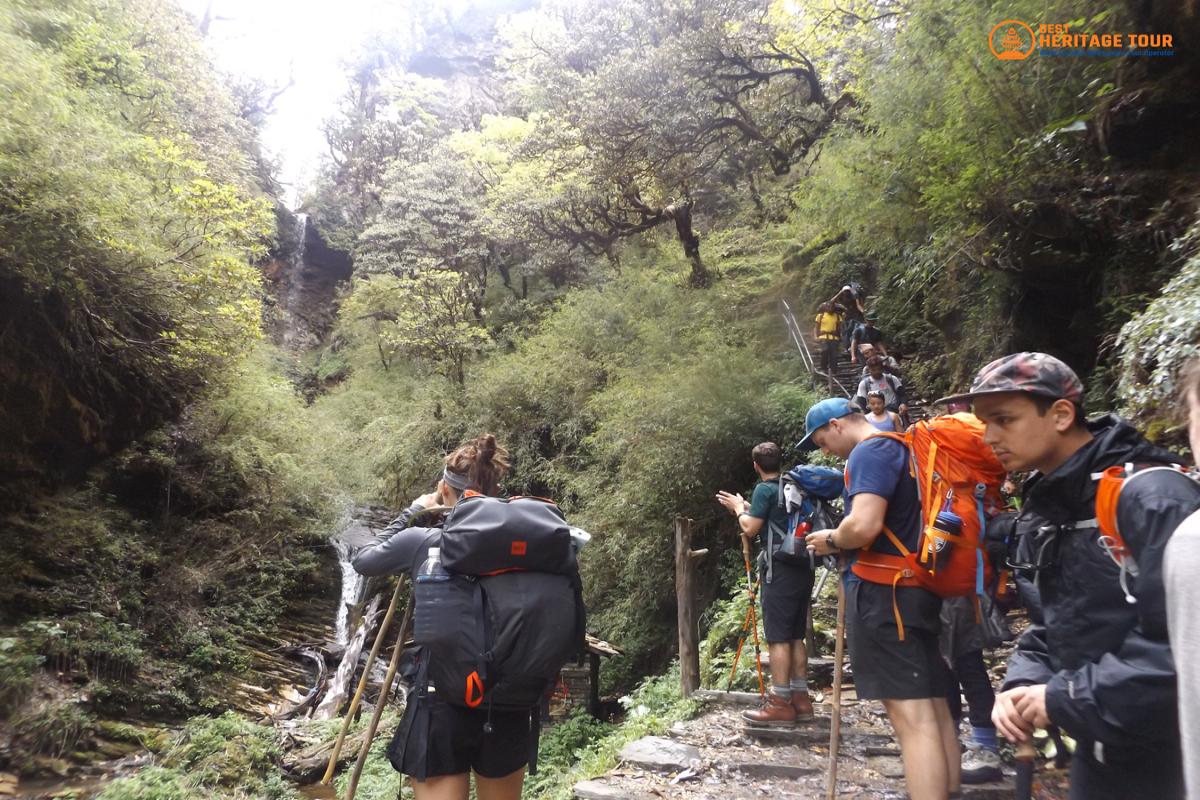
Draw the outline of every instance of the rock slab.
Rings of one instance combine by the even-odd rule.
[[[631,796],[625,792],[615,787],[597,780],[589,780],[576,783],[573,789],[573,796],[578,800],[632,800]]]
[[[701,760],[701,752],[694,746],[674,741],[663,737],[648,736],[626,745],[619,754],[620,761],[644,769],[660,772],[676,772],[698,764]]]

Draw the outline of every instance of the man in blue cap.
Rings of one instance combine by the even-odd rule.
[[[946,699],[950,676],[938,648],[940,597],[918,586],[876,584],[846,573],[847,635],[857,697],[882,701],[899,739],[908,795],[915,800],[944,800],[960,791],[960,753],[957,732]],[[899,556],[899,552],[882,533],[886,528],[912,552],[919,548],[920,506],[916,483],[909,473],[907,447],[892,439],[881,437],[856,405],[843,398],[830,398],[811,406],[806,417],[806,434],[799,444],[800,450],[820,450],[847,460],[846,478],[847,514],[837,529],[816,531],[807,537],[808,547],[817,555],[861,549]]]

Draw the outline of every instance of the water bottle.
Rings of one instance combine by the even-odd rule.
[[[931,529],[926,532],[925,563],[932,565],[935,570],[942,567],[948,561],[954,544],[947,536],[957,537],[961,535],[962,529],[962,519],[952,511],[945,509],[939,512]]]
[[[447,612],[452,600],[451,576],[442,565],[439,547],[430,547],[426,559],[418,570],[415,579],[414,640],[418,645],[432,645],[444,635],[447,624]]]
[[[441,582],[448,581],[451,577],[442,565],[439,547],[429,547],[427,553],[427,558],[418,570],[416,577],[416,583]]]

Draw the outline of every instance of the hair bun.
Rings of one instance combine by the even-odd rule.
[[[478,458],[481,463],[490,463],[495,455],[497,446],[495,437],[491,434],[486,434],[478,440],[477,448]]]

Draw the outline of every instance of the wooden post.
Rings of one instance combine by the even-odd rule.
[[[675,554],[678,633],[682,696],[687,697],[700,688],[697,619],[695,603],[695,561],[707,554],[707,549],[692,551],[691,546],[691,518],[675,517]]]
[[[843,577],[844,555],[840,553],[838,557],[837,588],[837,614],[835,634],[834,677],[832,691],[832,705],[830,739],[830,750],[827,781],[826,800],[835,800],[837,793],[837,760],[840,748],[841,696],[843,673],[846,601]]]
[[[593,718],[600,719],[600,656],[595,653],[589,653],[589,673],[590,677],[589,696],[589,713]]]

